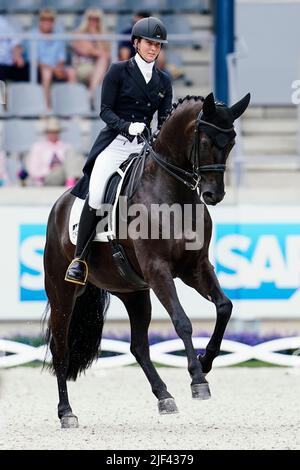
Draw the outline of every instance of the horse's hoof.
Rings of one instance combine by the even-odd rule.
[[[75,415],[71,414],[63,416],[60,420],[61,424],[61,428],[78,428],[79,426],[78,419]]]
[[[204,400],[211,398],[210,390],[209,387],[208,383],[203,383],[199,384],[195,384],[191,385],[192,397],[193,399]]]
[[[174,399],[172,398],[167,398],[158,401],[158,406],[159,414],[172,414],[179,413],[179,412]]]

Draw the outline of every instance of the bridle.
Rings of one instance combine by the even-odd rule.
[[[201,173],[210,172],[219,172],[224,173],[226,169],[226,164],[214,164],[200,165],[200,148],[199,144],[200,136],[200,126],[203,125],[210,128],[214,131],[219,131],[219,134],[228,134],[234,132],[234,127],[228,128],[222,128],[213,124],[203,120],[203,111],[201,110],[195,122],[194,139],[188,159],[191,163],[193,168],[193,172],[189,172],[161,158],[159,154],[155,152],[150,142],[151,142],[150,132],[148,128],[144,128],[148,133],[148,137],[141,135],[144,141],[145,145],[142,151],[151,156],[157,164],[163,168],[168,173],[184,184],[193,191],[199,187],[202,176]]]
[[[220,172],[224,173],[226,169],[226,164],[218,164],[200,165],[200,150],[199,146],[200,136],[200,126],[202,125],[210,128],[219,132],[219,134],[228,134],[234,132],[234,127],[226,128],[222,128],[206,121],[202,119],[203,115],[203,111],[201,110],[196,120],[195,128],[194,133],[195,131],[194,141],[189,157],[195,171],[200,173],[203,172],[207,172],[211,171],[216,172]]]

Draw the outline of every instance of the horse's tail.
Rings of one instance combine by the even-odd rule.
[[[76,380],[77,376],[91,365],[94,359],[98,357],[105,315],[109,306],[109,293],[87,282],[85,290],[76,300],[71,317],[67,333],[68,337],[68,366],[66,376],[67,380]],[[53,340],[51,328],[51,322],[49,322],[45,336],[45,340],[48,347],[52,344]],[[47,366],[55,374],[53,362]],[[45,315],[49,309],[49,302],[46,308]]]
[[[69,357],[67,375],[67,380],[76,380],[77,376],[91,365],[94,359],[98,357],[105,315],[109,306],[109,294],[106,290],[98,288],[92,284],[88,283],[82,295],[77,298],[73,311],[68,332],[68,341]]]

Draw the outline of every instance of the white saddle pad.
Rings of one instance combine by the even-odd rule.
[[[111,237],[116,238],[116,210],[118,202],[119,197],[124,179],[127,172],[135,159],[133,157],[123,172],[120,168],[117,171],[121,177],[120,181],[119,181],[116,193],[116,197],[113,205],[111,226],[110,230],[106,232],[96,233],[94,241],[101,242],[108,242],[108,236],[113,236]],[[72,244],[76,245],[77,241],[78,227],[81,214],[83,207],[85,201],[77,197],[76,198],[71,209],[69,221],[69,237]]]

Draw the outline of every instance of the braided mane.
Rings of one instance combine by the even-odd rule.
[[[197,95],[199,96],[193,95],[187,95],[183,98],[179,98],[176,102],[172,103],[171,109],[168,112],[162,124],[163,125],[172,115],[176,108],[184,102],[192,99],[196,101],[201,100],[203,103],[204,101],[204,97]]]

